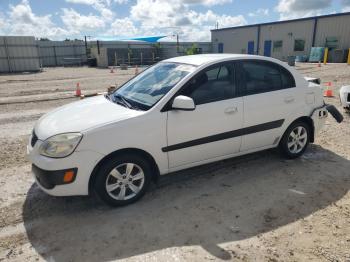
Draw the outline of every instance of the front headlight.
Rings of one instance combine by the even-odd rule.
[[[62,158],[67,156],[73,153],[75,149],[78,145],[82,138],[82,134],[78,133],[64,133],[66,134],[61,134],[53,136],[44,141],[41,145],[39,149],[40,154],[48,157],[57,158]]]

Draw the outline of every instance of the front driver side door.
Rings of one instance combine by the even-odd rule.
[[[211,66],[199,73],[186,84],[177,95],[189,96],[194,100],[196,107],[194,111],[168,110],[167,131],[168,146],[162,149],[168,153],[169,165],[170,169],[193,164],[203,161],[221,157],[239,152],[241,143],[241,138],[236,130],[242,129],[243,121],[243,99],[240,97],[236,97],[235,84],[235,72],[233,63],[229,62]]]

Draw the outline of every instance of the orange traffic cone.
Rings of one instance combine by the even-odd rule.
[[[333,93],[332,89],[330,89],[332,85],[332,84],[331,82],[327,82],[324,84],[328,87],[327,88],[324,93],[324,97],[333,97]]]
[[[80,97],[81,95],[80,83],[78,82],[76,85],[76,87],[75,96]]]
[[[325,89],[324,96],[325,97],[333,97],[333,91],[331,89],[327,89],[326,91]]]
[[[138,75],[139,72],[138,67],[136,64],[135,69],[135,75]]]
[[[329,87],[333,86],[332,85],[332,82],[325,82],[324,84]]]
[[[114,67],[111,67],[110,72],[110,73],[114,73]]]

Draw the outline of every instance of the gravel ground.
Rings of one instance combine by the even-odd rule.
[[[324,129],[302,158],[295,160],[283,160],[275,150],[249,155],[176,173],[163,177],[140,202],[127,207],[111,209],[92,197],[52,197],[45,194],[33,183],[29,164],[25,157],[25,148],[28,137],[36,120],[43,114],[59,106],[76,100],[73,96],[77,81],[85,94],[103,91],[111,84],[122,84],[134,74],[134,70],[110,72],[106,69],[78,68],[51,68],[35,74],[0,75],[0,193],[0,260],[19,261],[101,261],[123,259],[130,261],[177,261],[186,260],[195,261],[218,260],[253,261],[350,261],[350,175],[350,116],[344,114],[345,120],[341,125],[329,118]],[[350,66],[339,64],[318,67],[314,64],[297,64],[297,69],[306,76],[320,77],[324,81],[331,81],[336,94],[341,85],[350,84]],[[339,105],[339,98],[327,98],[327,102],[335,105],[344,113]]]

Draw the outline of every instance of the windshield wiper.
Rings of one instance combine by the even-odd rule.
[[[137,107],[130,104],[131,103],[126,100],[128,99],[125,99],[122,95],[116,94],[112,97],[119,99],[117,100],[121,102],[120,104],[122,104],[126,107],[130,109],[138,110],[142,110],[141,109]]]
[[[105,94],[105,98],[111,101],[112,101],[111,96],[110,94]]]
[[[117,96],[118,100],[115,99],[115,95],[114,97],[112,94],[107,94],[106,93],[105,98],[113,102],[114,103],[116,103],[125,107],[129,108],[130,107],[126,104],[125,103],[119,96],[118,98]]]
[[[112,95],[114,96],[110,96],[112,97],[112,101],[116,103],[125,107],[130,108],[130,106],[125,100],[122,96],[118,95]]]

